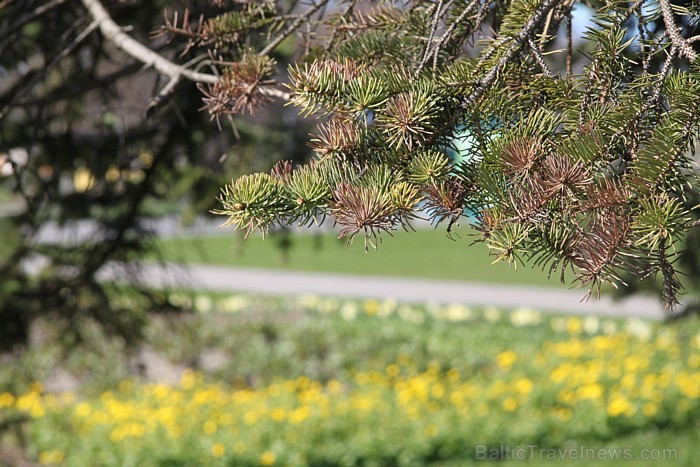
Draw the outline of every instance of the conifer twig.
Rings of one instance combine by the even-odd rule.
[[[273,51],[283,40],[291,34],[307,19],[321,8],[327,4],[329,0],[322,0],[303,14],[299,15],[296,20],[292,23],[260,52],[259,55],[266,55]]]
[[[99,0],[82,0],[83,4],[93,18],[95,23],[107,40],[132,57],[148,66],[152,66],[158,72],[171,79],[156,98],[161,100],[172,91],[181,78],[195,82],[213,85],[219,81],[219,77],[211,74],[198,72],[184,66],[174,63],[140,43],[125,33],[113,20]],[[285,100],[289,100],[289,94],[278,89],[264,88],[259,91],[266,96],[279,98]],[[319,7],[325,3],[321,2]]]
[[[113,20],[99,0],[82,0],[83,4],[96,22],[103,35],[117,47],[132,57],[153,68],[172,79],[183,77],[194,82],[214,84],[218,81],[218,77],[210,74],[196,72],[174,63],[140,43],[125,33],[121,29]]]
[[[462,12],[449,27],[441,37],[435,48],[433,52],[434,63],[433,64],[435,68],[439,52],[444,45],[446,41],[450,39],[457,25],[461,23],[464,19],[482,0],[472,0]]]
[[[494,83],[498,75],[503,69],[515,56],[528,41],[548,12],[563,0],[544,0],[535,11],[518,35],[517,35],[504,55],[499,61],[477,85],[476,89],[464,100],[461,106],[463,109],[467,107],[482,96],[485,91]]]
[[[415,73],[415,76],[418,77],[428,58],[430,53],[431,44],[432,44],[435,32],[442,8],[443,0],[438,0],[435,10],[434,16],[431,25],[430,33],[428,39],[423,57]]]
[[[554,74],[549,67],[543,57],[539,47],[531,37],[528,42],[528,43],[533,53],[535,60],[542,70],[547,77],[551,77],[555,75]]]
[[[659,0],[660,5],[663,18],[666,29],[666,33],[674,46],[678,49],[679,55],[686,57],[689,61],[694,61],[698,55],[689,44],[689,42],[681,35],[673,17],[673,12],[670,4],[668,0]]]

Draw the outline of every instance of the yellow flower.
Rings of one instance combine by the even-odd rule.
[[[274,408],[270,413],[270,415],[271,419],[277,422],[280,422],[284,420],[286,416],[286,412],[284,409],[280,408]]]
[[[225,446],[220,443],[216,443],[211,447],[211,452],[213,456],[218,458],[223,456],[225,453]]]
[[[515,387],[516,391],[523,395],[526,395],[530,393],[534,385],[532,381],[526,378],[519,378],[515,383]]]
[[[207,434],[213,434],[217,429],[217,423],[212,420],[208,420],[204,423],[203,427],[203,431]]]
[[[517,408],[518,404],[517,400],[513,397],[509,397],[504,400],[502,405],[504,410],[507,412],[512,412]]]
[[[341,391],[343,387],[342,384],[337,380],[333,379],[329,381],[328,380],[327,387],[328,391],[332,394],[337,394]]]
[[[182,374],[180,380],[180,385],[182,389],[187,390],[192,389],[195,384],[196,376],[194,372],[190,369],[186,369]]]
[[[567,421],[571,419],[573,415],[572,411],[570,409],[562,407],[555,407],[553,410],[554,414],[559,418],[564,421]]]
[[[395,364],[390,364],[386,369],[386,373],[390,378],[394,378],[399,375],[400,371],[399,367]]]
[[[649,417],[653,417],[658,412],[658,408],[657,405],[649,402],[645,403],[642,409],[642,412],[645,416]]]
[[[500,353],[496,356],[497,363],[502,369],[506,370],[510,369],[517,359],[517,354],[514,352],[509,350]]]
[[[597,399],[601,397],[603,393],[603,388],[598,384],[588,384],[578,388],[576,391],[577,398],[582,400],[589,399]]]
[[[54,465],[62,463],[64,459],[64,455],[62,451],[58,450],[52,450],[50,451],[42,451],[39,455],[39,463],[43,465]]]
[[[292,424],[298,424],[302,422],[307,419],[310,413],[310,410],[308,406],[304,406],[296,409],[291,413],[289,419]]]
[[[607,406],[607,413],[612,417],[618,417],[624,414],[629,415],[634,414],[634,408],[627,399],[620,395],[614,395],[610,400]]]
[[[266,451],[261,454],[260,460],[261,464],[265,466],[273,465],[275,462],[277,457],[276,456],[273,452],[269,451]]]
[[[379,304],[380,303],[375,300],[367,300],[364,304],[363,308],[365,313],[372,316],[377,314],[377,313],[379,309]]]
[[[431,390],[431,394],[434,398],[439,399],[443,397],[445,393],[445,388],[443,384],[437,383],[439,384],[434,385]]]
[[[1,394],[0,395],[0,409],[7,407],[11,407],[14,404],[15,400],[14,396],[11,393],[5,392]]]
[[[572,335],[578,335],[582,332],[583,326],[581,320],[577,318],[569,318],[566,325],[568,333]]]

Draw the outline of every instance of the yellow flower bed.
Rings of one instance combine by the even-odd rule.
[[[370,461],[385,464],[409,465],[442,458],[474,458],[475,445],[535,444],[561,446],[567,439],[608,440],[628,431],[656,425],[687,426],[700,415],[700,344],[697,337],[681,337],[679,332],[664,328],[652,334],[623,330],[585,337],[585,321],[570,317],[561,323],[568,336],[561,340],[546,340],[532,356],[505,349],[469,374],[434,363],[419,365],[405,354],[379,371],[356,372],[344,380],[316,381],[303,376],[257,387],[211,382],[197,372],[184,371],[177,386],[126,381],[95,399],[83,399],[72,393],[44,394],[38,384],[22,396],[0,393],[0,413],[21,412],[32,417],[32,441],[38,461],[43,464],[124,466],[167,465],[189,462],[204,465],[302,465],[313,464],[350,465]]]

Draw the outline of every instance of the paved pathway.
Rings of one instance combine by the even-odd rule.
[[[598,300],[581,301],[586,291],[553,289],[533,286],[518,286],[409,278],[358,276],[329,273],[319,273],[240,268],[206,265],[190,265],[186,268],[173,265],[159,265],[144,263],[140,281],[149,285],[159,287],[179,287],[215,291],[245,292],[268,295],[313,294],[353,298],[381,298],[392,297],[399,301],[410,302],[432,302],[446,303],[455,302],[478,306],[495,306],[507,308],[529,307],[544,311],[553,311],[577,314],[592,314],[623,317],[632,316],[656,319],[664,318],[663,307],[657,299],[637,295],[622,301],[614,301],[605,296]],[[117,268],[108,268],[102,272],[102,278],[112,280],[119,276]]]

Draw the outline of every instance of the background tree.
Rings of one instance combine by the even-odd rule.
[[[0,252],[0,351],[26,339],[29,325],[38,316],[57,318],[79,339],[81,318],[95,319],[126,338],[137,338],[145,309],[171,309],[160,294],[146,289],[116,287],[98,280],[107,263],[128,275],[138,274],[134,261],[150,248],[149,237],[153,223],[148,219],[184,210],[186,219],[214,208],[217,190],[231,175],[269,169],[272,162],[283,157],[302,160],[308,151],[300,141],[308,130],[294,118],[294,111],[271,107],[257,116],[265,122],[264,132],[260,123],[239,119],[234,132],[227,119],[221,122],[222,132],[200,111],[202,95],[193,83],[175,82],[119,50],[111,38],[100,33],[100,24],[86,7],[94,2],[58,1],[0,1],[0,156],[3,192],[15,192],[7,206],[17,207],[1,217],[3,241]],[[110,1],[110,15],[126,26],[132,41],[148,45],[158,56],[175,57],[182,51],[164,38],[152,40],[150,36],[161,27],[165,2]],[[225,12],[223,5],[197,1],[191,5],[193,15],[217,16]],[[275,55],[282,63],[289,50],[280,48]],[[83,232],[72,240],[64,231]]]

